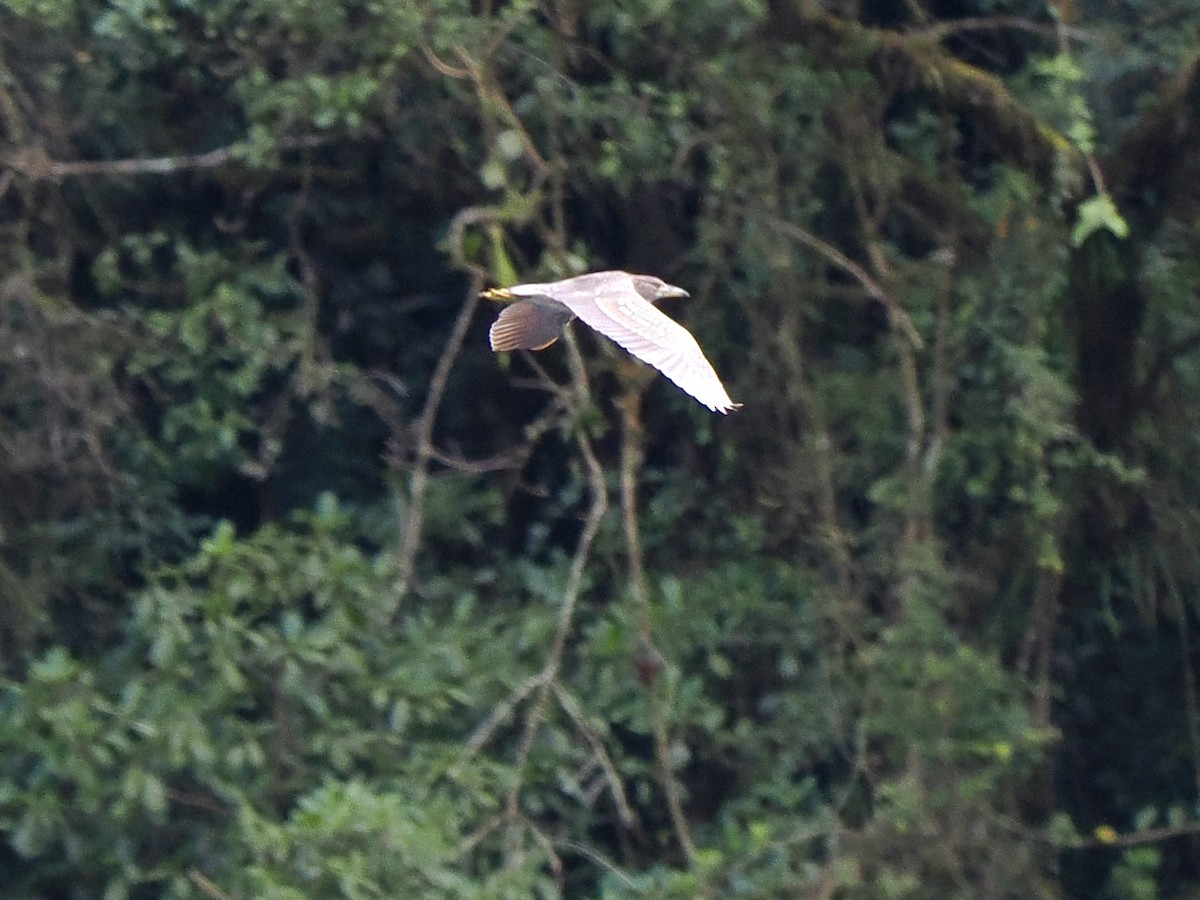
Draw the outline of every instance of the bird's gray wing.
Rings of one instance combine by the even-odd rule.
[[[695,339],[687,329],[664,314],[638,293],[627,274],[556,296],[576,315],[591,327],[613,340],[633,355],[656,368],[679,387],[712,411],[725,413],[740,406],[733,402]]]
[[[529,299],[521,299],[505,307],[490,328],[489,335],[491,349],[495,351],[507,351],[519,349],[540,350],[553,344],[561,335],[566,325],[575,315],[565,306],[547,297],[536,296]]]

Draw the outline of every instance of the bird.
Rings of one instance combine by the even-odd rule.
[[[690,296],[688,292],[657,277],[612,270],[585,274],[553,282],[524,284],[488,289],[480,295],[487,300],[510,301],[489,329],[490,348],[497,352],[520,349],[543,350],[556,342],[572,319],[578,318],[660,372],[711,411],[725,414],[742,406],[732,400],[691,332],[652,305],[659,299]]]

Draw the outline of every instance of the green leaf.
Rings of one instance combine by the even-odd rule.
[[[1129,226],[1118,210],[1111,196],[1105,192],[1088,198],[1080,204],[1076,212],[1076,223],[1073,229],[1071,238],[1073,246],[1080,247],[1092,235],[1101,230],[1107,230],[1115,236],[1123,239],[1129,236]]]

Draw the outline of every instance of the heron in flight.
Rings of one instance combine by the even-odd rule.
[[[509,302],[489,329],[490,347],[496,352],[520,349],[541,350],[557,341],[570,321],[578,317],[586,324],[617,343],[634,356],[651,365],[710,410],[724,414],[742,405],[733,402],[691,332],[652,305],[661,298],[688,297],[688,292],[657,277],[616,271],[606,271],[586,274],[554,282],[524,284],[484,291],[483,298]]]

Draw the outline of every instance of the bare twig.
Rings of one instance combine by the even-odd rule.
[[[538,186],[552,168],[538,149],[520,117],[515,111],[501,89],[488,77],[480,63],[470,55],[464,47],[458,46],[456,52],[475,87],[482,107],[496,112],[498,116],[520,139],[527,161],[534,170]]]
[[[941,458],[950,440],[950,396],[954,381],[950,364],[950,344],[948,336],[951,318],[951,300],[954,289],[953,264],[946,266],[935,302],[935,316],[930,363],[932,439],[926,451],[924,463],[925,476],[932,480],[941,463]],[[948,257],[952,260],[954,254],[946,253]]]
[[[1022,677],[1034,677],[1035,691],[1033,707],[1033,722],[1043,728],[1051,723],[1051,704],[1053,693],[1053,660],[1056,634],[1061,614],[1063,573],[1052,567],[1040,566],[1037,573],[1028,625],[1022,638],[1015,666]],[[1058,544],[1067,525],[1067,516],[1059,515],[1050,523],[1053,541]]]
[[[477,474],[506,470],[522,470],[528,462],[541,438],[549,431],[562,424],[565,409],[570,405],[561,386],[553,383],[541,367],[533,363],[542,378],[534,385],[553,394],[558,402],[549,403],[535,419],[524,427],[520,444],[485,459],[467,459],[436,447],[432,449],[432,460],[455,470]]]
[[[1191,822],[1145,829],[1122,834],[1107,826],[1099,826],[1090,837],[1079,836],[1063,840],[1055,837],[1043,830],[1031,827],[1002,815],[990,818],[1000,828],[1029,840],[1062,850],[1093,849],[1106,847],[1125,848],[1160,843],[1167,840],[1200,835],[1200,822]]]
[[[300,187],[295,204],[288,217],[289,254],[296,264],[302,296],[299,318],[303,327],[303,340],[299,360],[290,375],[285,389],[278,392],[271,402],[271,407],[259,430],[257,454],[242,465],[242,470],[253,479],[262,480],[269,476],[283,448],[284,435],[293,416],[293,400],[311,400],[325,380],[317,372],[318,361],[322,364],[329,363],[328,354],[323,353],[318,320],[320,309],[320,280],[315,263],[304,242],[302,223],[310,198],[313,178],[312,167],[306,164],[301,167]]]
[[[555,843],[560,848],[577,853],[591,860],[601,867],[621,880],[628,887],[638,889],[638,883],[614,863],[592,848],[576,842],[559,840]]]
[[[517,819],[533,837],[535,841],[546,855],[555,878],[558,883],[560,894],[562,887],[563,865],[561,858],[555,848],[553,843],[536,824],[526,816],[522,815]]]
[[[603,468],[597,459],[585,430],[578,426],[575,433],[576,444],[585,465],[590,504],[572,561],[560,609],[559,619],[551,649],[540,675],[537,696],[527,715],[515,766],[518,772],[523,768],[544,717],[551,685],[557,679],[582,588],[583,579],[592,546],[608,507],[608,499]],[[571,373],[575,408],[582,410],[590,401],[585,365],[572,332],[567,331],[565,337]],[[518,777],[509,795],[507,804],[510,814],[517,814],[521,783]]]
[[[532,451],[532,444],[524,443],[520,445],[483,459],[468,459],[436,447],[431,448],[431,459],[453,470],[478,475],[499,471],[523,469]]]
[[[907,412],[909,429],[905,452],[905,474],[908,487],[907,492],[905,535],[907,543],[913,546],[926,542],[932,535],[932,474],[922,470],[922,459],[928,442],[929,428],[926,407],[915,350],[922,345],[911,322],[887,292],[884,302],[893,326],[899,321],[904,323],[908,340],[902,340],[893,332],[904,402]],[[876,282],[881,285],[894,283],[895,277],[881,238],[881,229],[888,205],[886,200],[864,186],[860,176],[853,174],[850,178],[859,224],[859,229]]]
[[[490,271],[474,262],[469,258],[465,250],[466,229],[470,226],[492,224],[499,220],[501,214],[496,208],[485,206],[475,206],[462,209],[452,218],[444,245],[457,266],[471,273],[479,282],[479,287],[491,277]]]
[[[428,62],[441,75],[455,79],[464,79],[469,78],[471,74],[468,69],[455,67],[441,59],[429,44],[422,44],[420,49]]]
[[[197,868],[190,868],[187,873],[188,878],[196,887],[199,891],[212,900],[232,900],[229,894],[224,891]]]
[[[499,814],[490,817],[482,823],[479,827],[460,842],[455,852],[455,857],[463,857],[469,854],[507,819],[504,815]]]
[[[641,401],[645,383],[639,379],[629,383],[620,400],[622,427],[620,479],[622,515],[626,544],[631,592],[637,609],[642,653],[649,659],[661,659],[662,655],[654,643],[649,598],[645,583],[644,563],[637,514],[637,486],[644,453],[644,432],[641,420]],[[647,699],[650,709],[656,760],[659,768],[659,775],[676,838],[690,866],[695,864],[696,848],[684,810],[681,790],[673,770],[665,708],[658,679],[647,679]]]
[[[1061,845],[1072,849],[1085,849],[1105,847],[1125,848],[1158,843],[1171,839],[1182,837],[1191,837],[1200,835],[1200,821],[1177,825],[1152,828],[1124,834],[1098,834],[1092,838],[1083,838]]]
[[[412,466],[407,508],[403,510],[403,527],[397,559],[397,574],[393,589],[395,612],[399,609],[411,587],[416,558],[422,540],[424,521],[424,505],[428,487],[430,461],[433,455],[433,432],[435,423],[452,369],[461,351],[470,322],[478,303],[479,293],[484,282],[477,274],[468,286],[468,292],[433,372],[425,404],[415,426],[415,456]]]
[[[4,166],[34,180],[58,180],[78,177],[107,176],[168,175],[177,172],[221,167],[239,161],[238,155],[246,146],[236,144],[201,153],[171,156],[100,160],[61,161],[52,159],[44,149],[36,145],[17,148],[5,155],[1,161]],[[298,149],[319,146],[323,139],[312,137],[279,142],[280,149]]]
[[[910,347],[898,346],[898,358],[905,406],[907,411],[909,431],[905,452],[905,464],[908,487],[906,538],[913,543],[922,542],[932,536],[932,487],[933,473],[924,471],[923,458],[929,431],[916,358]]]
[[[1160,568],[1173,603],[1179,637],[1179,645],[1181,665],[1183,670],[1188,731],[1192,754],[1193,779],[1197,787],[1200,787],[1200,701],[1198,697],[1197,676],[1193,662],[1194,656],[1189,630],[1187,611],[1183,596],[1171,566],[1163,563]]]
[[[592,548],[608,506],[607,488],[604,473],[584,429],[576,429],[575,442],[585,465],[590,501],[562,595],[560,611],[552,645],[541,670],[518,685],[503,702],[497,705],[469,738],[448,776],[454,778],[528,698],[534,697],[524,715],[514,765],[515,776],[502,813],[487,822],[460,847],[464,856],[506,821],[530,834],[546,855],[555,877],[560,880],[564,868],[553,843],[520,809],[522,773],[545,718],[550,696],[554,696],[588,743],[606,779],[622,823],[628,825],[637,823],[615,766],[577,702],[558,681]],[[535,423],[535,434],[527,435],[532,443],[545,429],[547,423],[559,420],[563,409],[581,411],[590,401],[586,370],[572,334],[568,331],[565,337],[572,379],[569,388],[550,382],[557,396],[549,411]],[[518,852],[518,846],[510,841],[509,854]]]
[[[834,247],[801,227],[768,213],[754,213],[778,233],[791,238],[817,252],[829,262],[853,277],[864,289],[869,296],[883,305],[893,325],[899,328],[912,345],[918,349],[923,346],[923,341],[908,315],[895,301],[879,282],[874,279],[862,266],[847,257]]]
[[[616,768],[594,728],[587,721],[577,699],[560,684],[555,684],[554,689],[555,697],[587,741],[605,777],[622,823],[630,828],[636,824],[636,817],[626,798],[623,785]]]
[[[975,17],[942,21],[935,24],[905,33],[905,39],[941,41],[949,37],[966,32],[995,31],[1023,31],[1051,38],[1066,37],[1081,43],[1089,43],[1094,39],[1086,30],[1069,26],[1062,23],[1043,23],[1033,22],[1023,18],[1008,16],[995,16],[993,17]]]
[[[480,751],[499,727],[511,717],[515,709],[535,690],[544,684],[543,673],[539,672],[521,683],[505,700],[495,706],[487,718],[477,727],[468,740],[458,758],[447,774],[452,778],[456,777],[464,765]]]
[[[0,173],[0,201],[4,198],[12,184],[15,178],[15,174],[11,169],[7,169]]]

